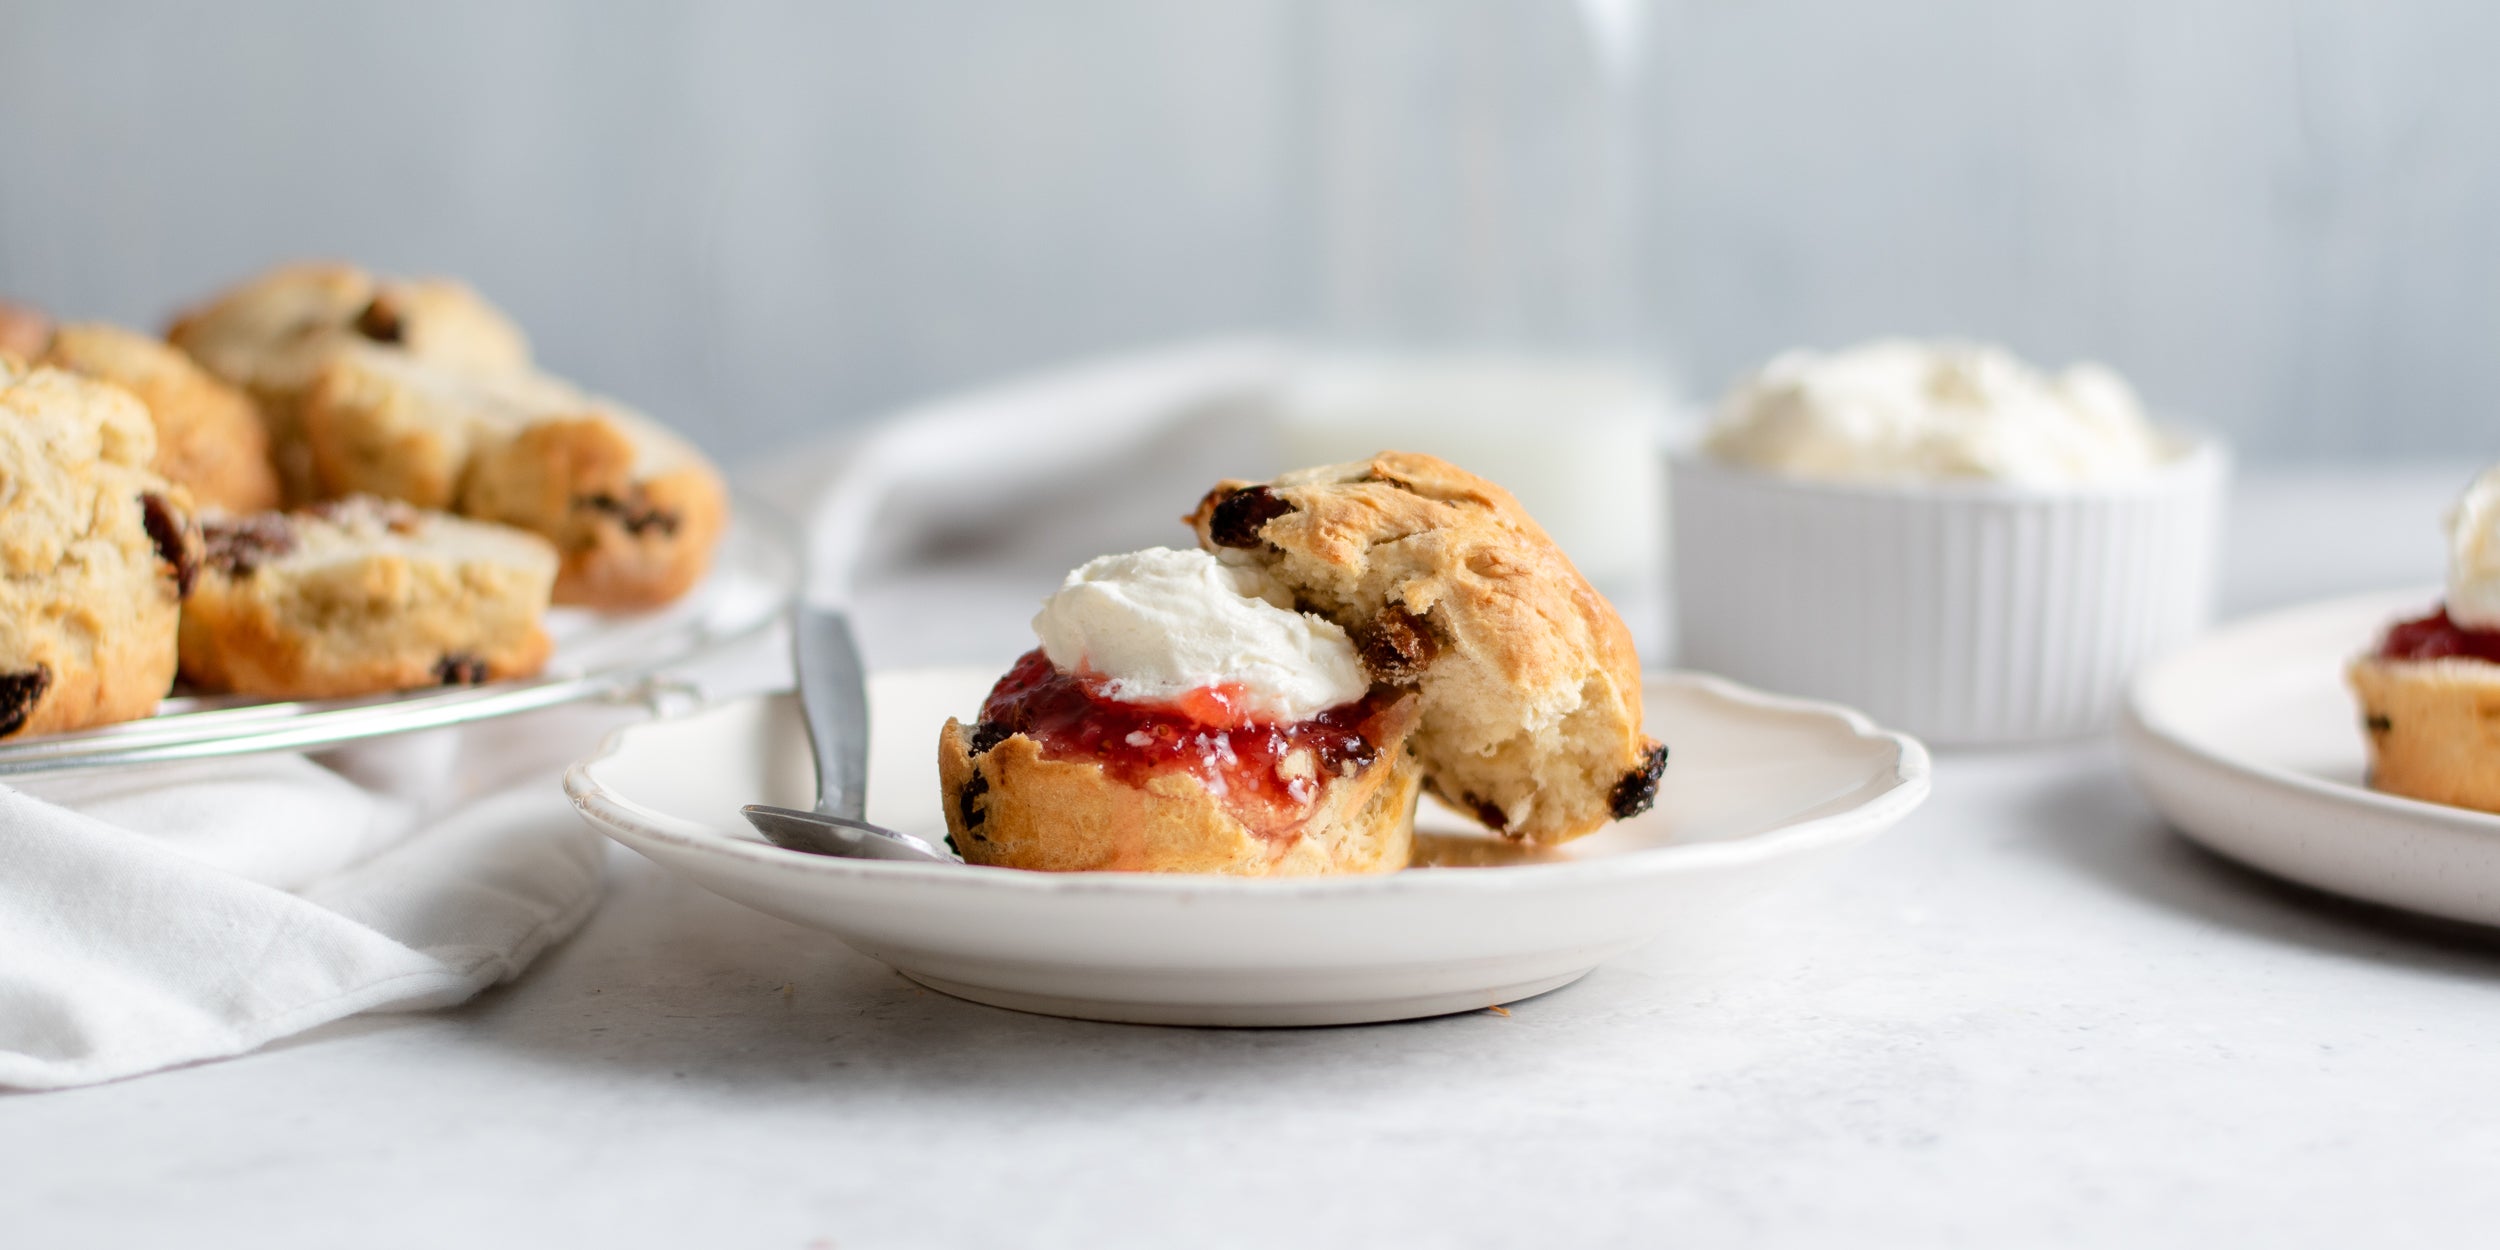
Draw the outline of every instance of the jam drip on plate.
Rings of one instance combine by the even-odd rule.
[[[1260,721],[1243,712],[1238,687],[1218,686],[1192,691],[1176,703],[1136,704],[1104,697],[1095,674],[1059,672],[1039,648],[1025,654],[995,686],[984,705],[974,741],[988,743],[1019,732],[1036,741],[1046,759],[1092,760],[1124,784],[1140,785],[1160,773],[1179,772],[1197,777],[1245,824],[1266,837],[1290,837],[1308,817],[1325,778],[1352,774],[1376,761],[1380,750],[1368,731],[1402,695],[1384,686],[1363,699],[1328,709],[1307,720],[1283,724]]]
[[[2392,661],[2415,661],[2460,657],[2500,663],[2500,631],[2472,629],[2456,624],[2443,608],[2429,616],[2402,622],[2390,628],[2380,650],[2380,658]]]

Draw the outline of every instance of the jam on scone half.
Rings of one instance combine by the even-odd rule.
[[[951,838],[971,863],[1060,871],[1119,870],[1285,875],[1390,871],[1407,864],[1418,781],[1403,744],[1415,720],[1413,698],[1372,684],[1342,629],[1299,611],[1256,570],[1229,568],[1203,552],[1156,548],[1097,559],[1071,573],[1033,622],[1042,642],[995,685],[973,726],[948,721],[939,757]]]
[[[2359,700],[2371,756],[2370,785],[2387,792],[2438,803],[2500,813],[2500,467],[2483,472],[2448,516],[2450,558],[2446,601],[2429,614],[2392,625],[2372,651],[2350,663],[2346,675]]]
[[[1410,862],[1416,794],[1425,786],[1506,838],[1558,843],[1649,808],[1667,750],[1640,734],[1638,661],[1620,620],[1505,493],[1436,459],[1389,453],[1368,462],[1291,473],[1268,484],[1222,483],[1190,518],[1205,550],[1153,549],[1098,559],[1074,571],[1033,622],[1040,641],[992,690],[973,725],[949,720],[940,741],[941,784],[952,842],[970,863],[1061,871],[1128,870],[1293,875],[1396,871]]]

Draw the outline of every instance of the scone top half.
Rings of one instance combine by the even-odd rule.
[[[1208,493],[1188,519],[1203,546],[1227,561],[1254,564],[1294,593],[1298,606],[1338,623],[1352,636],[1377,679],[1418,692],[1422,719],[1410,742],[1430,790],[1509,837],[1548,844],[1578,837],[1652,805],[1667,748],[1643,734],[1639,662],[1629,629],[1507,491],[1438,458],[1386,451],[1370,459],[1291,472],[1266,483],[1227,480]]]

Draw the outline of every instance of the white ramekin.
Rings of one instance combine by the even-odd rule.
[[[1680,664],[1768,689],[1841,702],[1941,745],[1984,745],[2071,738],[2111,726],[2125,682],[2138,665],[2196,633],[2210,614],[2228,456],[2213,440],[2179,437],[2177,456],[2149,474],[2122,482],[2050,489],[1991,483],[1869,485],[1798,480],[1725,464],[1692,447],[1671,454],[1670,523]]]

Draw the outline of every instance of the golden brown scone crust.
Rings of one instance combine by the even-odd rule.
[[[374,345],[457,372],[497,373],[525,369],[530,359],[527,341],[510,320],[463,284],[446,279],[395,279],[340,263],[314,262],[280,266],[242,283],[177,317],[166,337],[217,376],[251,394],[267,423],[273,454],[289,502],[303,502],[320,496],[301,422],[302,399],[331,357],[344,346]]]
[[[638,608],[666,603],[687,591],[704,574],[729,516],[726,486],[709,463],[650,421],[613,408],[534,422],[507,439],[491,441],[472,459],[462,483],[461,512],[529,529],[551,540],[563,560],[555,591],[557,602],[605,608]]]
[[[1417,453],[1383,452],[1369,460],[1291,472],[1264,485],[1229,480],[1214,488],[1188,519],[1203,546],[1227,559],[1257,563],[1295,593],[1300,606],[1335,621],[1355,639],[1376,679],[1412,686],[1423,695],[1422,721],[1411,742],[1430,789],[1508,836],[1547,844],[1574,838],[1650,806],[1666,749],[1643,734],[1639,658],[1624,622],[1505,490],[1444,461]]]
[[[2370,785],[2384,791],[2426,801],[2500,813],[2500,665],[2464,657],[2407,661],[2365,657],[2351,662],[2346,675],[2360,703],[2371,755]]]
[[[1238,876],[1304,876],[1394,872],[1408,865],[1413,841],[1413,816],[1420,780],[1412,758],[1392,743],[1369,768],[1327,784],[1298,837],[1266,839],[1242,823],[1195,777],[1163,774],[1138,787],[1114,778],[1091,760],[1048,760],[1034,739],[1014,733],[976,757],[967,727],[950,718],[938,743],[942,793],[952,843],[968,863],[1045,871],[1129,871],[1211,873]]]
[[[469,684],[532,675],[544,664],[552,644],[541,626],[555,569],[552,551],[530,534],[360,497],[295,513],[209,519],[200,579],[181,616],[180,651],[183,676],[202,689],[284,698],[328,698],[449,684]]]
[[[47,347],[54,331],[53,323],[47,315],[32,307],[0,299],[0,355],[12,356],[23,362],[38,359]]]
[[[185,494],[147,468],[155,450],[153,428],[145,409],[127,392],[68,372],[0,361],[0,737],[75,729],[147,716],[172,684],[178,603],[197,556]]]
[[[270,459],[267,432],[255,405],[243,392],[204,371],[184,353],[160,341],[114,326],[98,323],[75,323],[59,327],[42,354],[40,362],[122,387],[138,397],[152,417],[158,443],[152,467],[165,478],[187,488],[198,506],[252,512],[278,504],[279,483]]]

